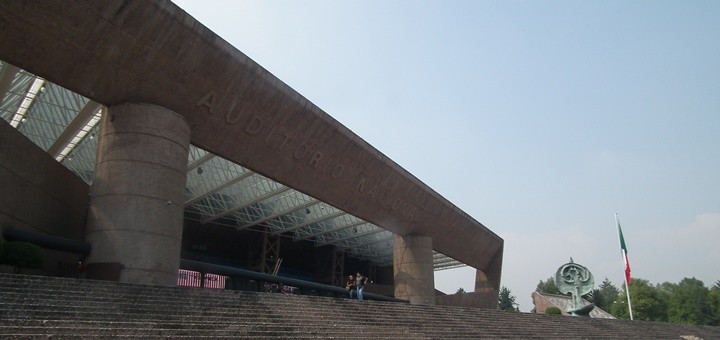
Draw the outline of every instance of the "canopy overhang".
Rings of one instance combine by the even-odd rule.
[[[432,237],[434,250],[482,271],[494,288],[499,289],[503,247],[503,240],[480,223],[455,206],[249,58],[169,1],[13,1],[0,3],[0,58],[105,106],[131,102],[150,103],[168,108],[184,116],[192,129],[191,142],[202,150],[220,156],[247,169],[398,235],[420,234]]]

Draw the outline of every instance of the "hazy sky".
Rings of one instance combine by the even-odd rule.
[[[361,1],[187,0],[175,2],[201,22],[505,240],[502,285],[513,291],[523,312],[532,309],[530,295],[539,281],[546,279],[571,258],[593,271],[597,285],[607,277],[619,288],[623,280],[623,267],[613,213],[619,214],[634,275],[654,282],[678,282],[685,277],[696,277],[709,286],[720,280],[720,9],[720,1],[418,1],[365,0]],[[436,273],[436,288],[452,294],[460,287],[473,291],[474,270],[466,268]]]

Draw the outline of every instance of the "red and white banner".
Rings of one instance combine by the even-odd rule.
[[[185,287],[200,287],[216,289],[225,289],[225,285],[226,277],[221,275],[213,274],[208,274],[210,273],[204,275],[204,285],[203,283],[202,276],[200,272],[193,271],[181,269],[178,272],[178,278],[177,285]]]

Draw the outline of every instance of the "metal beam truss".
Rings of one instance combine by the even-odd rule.
[[[345,252],[336,248],[334,252],[333,260],[332,283],[334,286],[343,287],[345,277],[344,276],[344,268]]]
[[[276,275],[279,270],[279,265],[281,264],[280,249],[280,238],[269,235],[269,233],[264,233],[263,235],[262,258],[261,256],[262,272],[264,273]]]

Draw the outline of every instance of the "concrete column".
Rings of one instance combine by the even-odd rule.
[[[394,239],[393,250],[395,297],[399,299],[405,299],[414,304],[418,304],[435,305],[434,282],[432,238],[425,236],[414,235],[400,236],[396,235]]]
[[[481,299],[481,308],[496,309],[498,304],[498,296],[500,288],[500,282],[502,263],[503,248],[500,248],[491,259],[484,270],[476,269],[475,288],[475,294]]]
[[[110,278],[125,282],[172,286],[176,285],[180,258],[187,165],[190,135],[190,128],[183,117],[168,109],[148,104],[124,104],[108,108],[102,119],[97,151],[96,167],[92,184],[86,236],[86,240],[92,245],[92,251],[87,260],[88,274],[95,273],[97,278]],[[107,271],[114,272],[108,276]]]
[[[490,309],[497,309],[499,291],[497,289],[493,288],[492,283],[489,282],[484,272],[476,269],[475,288],[474,292],[475,298],[478,304],[477,307],[485,308]]]

